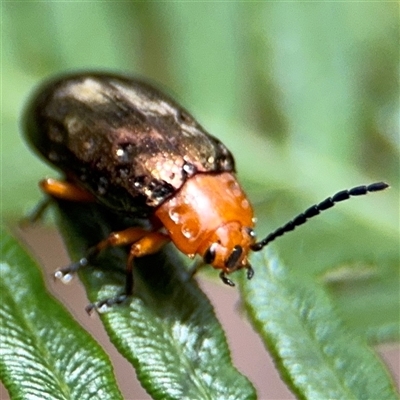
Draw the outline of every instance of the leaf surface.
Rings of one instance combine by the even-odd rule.
[[[300,398],[315,399],[398,399],[397,395],[389,375],[377,357],[362,338],[349,332],[337,317],[335,311],[326,295],[318,285],[300,280],[290,274],[279,262],[276,258],[269,260],[265,254],[256,253],[252,259],[257,272],[251,281],[242,282],[242,289],[246,308],[254,325],[271,351],[277,363],[282,376],[289,384],[292,389]]]
[[[13,399],[122,399],[113,374],[113,369],[107,356],[100,347],[77,323],[65,309],[47,292],[41,275],[37,267],[23,249],[6,231],[1,230],[1,272],[0,335],[1,339],[0,350],[0,377]]]

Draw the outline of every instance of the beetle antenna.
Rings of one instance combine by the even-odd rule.
[[[378,182],[365,186],[367,185],[358,186],[348,190],[341,191],[319,203],[314,205],[281,227],[271,233],[262,240],[252,245],[251,248],[254,251],[259,251],[272,241],[288,232],[293,231],[298,226],[302,225],[309,219],[332,207],[337,203],[348,199],[353,196],[357,196],[364,195],[370,192],[375,192],[383,190],[390,186],[384,182]]]

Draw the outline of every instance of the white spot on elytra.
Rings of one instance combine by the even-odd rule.
[[[149,97],[144,93],[138,90],[134,90],[128,86],[123,83],[116,81],[112,81],[113,86],[118,89],[118,90],[125,98],[128,101],[140,110],[144,111],[146,113],[154,113],[154,114],[167,116],[168,115],[176,115],[176,109],[168,103],[162,100],[153,101],[149,101]]]
[[[108,98],[104,94],[104,86],[93,78],[87,78],[81,82],[76,82],[67,86],[63,92],[63,96],[72,97],[82,102],[89,103],[95,103],[100,104],[108,102]]]

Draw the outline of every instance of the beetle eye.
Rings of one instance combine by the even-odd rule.
[[[229,269],[235,267],[242,254],[243,250],[242,246],[236,245],[233,249],[231,254],[229,256],[225,263],[225,266]]]
[[[203,257],[205,263],[208,264],[213,264],[211,263],[215,260],[216,254],[215,247],[216,249],[215,243],[208,248]]]

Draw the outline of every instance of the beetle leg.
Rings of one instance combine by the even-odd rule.
[[[20,227],[24,227],[28,225],[33,224],[42,219],[43,215],[51,203],[51,198],[47,196],[43,198],[42,198],[30,212],[24,217],[22,219],[20,222]]]
[[[152,233],[140,227],[131,227],[121,231],[113,232],[105,239],[98,243],[95,247],[98,253],[99,252],[109,247],[122,246],[131,244],[136,242],[146,236]]]
[[[38,203],[35,207],[21,222],[21,226],[34,223],[41,219],[44,213],[51,203],[51,197],[65,200],[83,202],[95,202],[94,196],[87,191],[72,183],[66,181],[62,181],[50,178],[40,180],[39,186],[44,193],[48,195]]]
[[[161,249],[170,239],[168,235],[158,232],[149,232],[142,230],[146,234],[132,244],[127,262],[125,288],[124,293],[112,298],[102,300],[94,304],[90,304],[86,307],[86,311],[90,314],[93,309],[96,309],[102,311],[116,304],[119,304],[123,302],[132,294],[133,288],[133,262],[135,258],[141,257],[155,253]],[[129,233],[126,231],[141,229],[139,228],[130,228],[125,231],[122,231],[122,233]],[[113,235],[121,234],[120,232]],[[131,232],[132,236],[135,232]],[[107,238],[104,242],[107,242]]]
[[[150,232],[145,236],[131,246],[130,253],[127,262],[127,279],[126,283],[125,292],[128,296],[132,294],[133,284],[133,277],[132,272],[134,259],[140,257],[156,253],[170,240],[169,236],[160,232]]]
[[[62,181],[50,178],[40,180],[39,185],[42,191],[53,197],[60,199],[73,201],[84,202],[94,202],[95,200],[94,196],[90,193],[84,189],[70,182]]]
[[[109,247],[122,246],[134,243],[145,236],[149,234],[149,232],[139,227],[132,227],[125,230],[111,233],[108,237],[89,249],[84,257],[64,268],[59,269],[55,272],[54,277],[61,280],[65,283],[70,282],[74,273],[79,269],[87,265],[103,250]]]
[[[207,265],[202,258],[198,257],[199,258],[195,259],[191,266],[189,267],[188,274],[188,281],[192,279],[197,272],[204,266]]]
[[[221,271],[219,275],[219,276],[223,283],[227,285],[232,287],[236,285],[235,284],[232,280],[227,277],[225,272],[223,271]]]
[[[251,265],[249,264],[246,266],[247,270],[247,278],[248,280],[252,279],[254,275],[254,271]]]
[[[64,283],[68,283],[72,280],[73,276],[79,269],[88,265],[92,259],[96,257],[99,252],[96,246],[90,248],[87,252],[86,256],[64,268],[58,269],[54,272],[54,278],[60,280]]]

